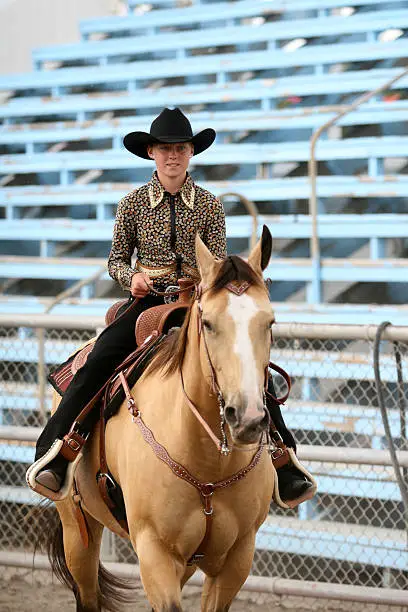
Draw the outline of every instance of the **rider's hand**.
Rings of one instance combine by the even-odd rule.
[[[131,281],[130,291],[133,297],[139,298],[143,298],[149,293],[150,289],[153,285],[153,281],[149,278],[147,274],[140,272],[133,274]]]

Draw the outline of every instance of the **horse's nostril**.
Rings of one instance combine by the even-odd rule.
[[[227,406],[225,409],[225,415],[226,419],[230,426],[235,427],[238,423],[238,419],[237,412],[236,408],[235,408],[231,406]]]

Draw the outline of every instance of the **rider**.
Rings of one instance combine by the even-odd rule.
[[[172,110],[165,108],[151,124],[150,132],[131,132],[124,137],[124,145],[132,153],[144,159],[153,159],[157,169],[148,183],[126,195],[118,205],[111,250],[108,261],[109,273],[125,291],[130,291],[129,303],[136,297],[139,302],[104,330],[99,336],[86,362],[77,372],[65,393],[57,409],[37,441],[35,463],[30,469],[35,475],[35,481],[51,492],[59,492],[63,484],[68,462],[60,453],[53,452],[53,443],[67,433],[81,410],[92,398],[118,365],[136,348],[134,330],[136,319],[144,309],[163,303],[163,297],[155,295],[149,289],[164,291],[181,277],[197,280],[198,276],[195,258],[195,236],[197,231],[213,255],[221,259],[226,258],[226,240],[225,217],[222,205],[214,195],[195,184],[187,170],[191,157],[205,151],[215,140],[215,130],[208,128],[194,135],[189,121],[179,108]],[[312,486],[309,480],[294,466],[285,466],[278,469],[280,498],[284,501],[296,499]],[[268,397],[267,406],[273,421],[287,446],[295,448],[295,441],[285,426],[278,403]],[[83,424],[82,435],[90,431],[99,417],[93,409]],[[131,258],[136,248],[137,260],[135,270],[131,266]]]

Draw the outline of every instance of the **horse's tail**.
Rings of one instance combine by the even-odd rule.
[[[51,508],[52,502],[41,503],[31,514],[31,518],[36,522],[36,536],[34,544],[34,555],[39,549],[47,554],[52,571],[59,581],[73,591],[77,601],[79,598],[78,587],[68,568],[65,557],[63,538],[63,526],[58,513],[55,507]],[[100,606],[105,610],[112,612],[123,610],[123,605],[135,604],[135,583],[115,576],[99,562],[98,576],[99,590],[98,597]],[[47,516],[46,525],[44,519],[45,512]]]

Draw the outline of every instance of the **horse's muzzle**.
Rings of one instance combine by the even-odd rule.
[[[266,431],[269,425],[269,414],[265,409],[256,417],[251,419],[239,418],[239,412],[235,407],[227,406],[225,410],[226,421],[230,427],[233,437],[236,442],[249,444],[258,441],[261,434]]]

